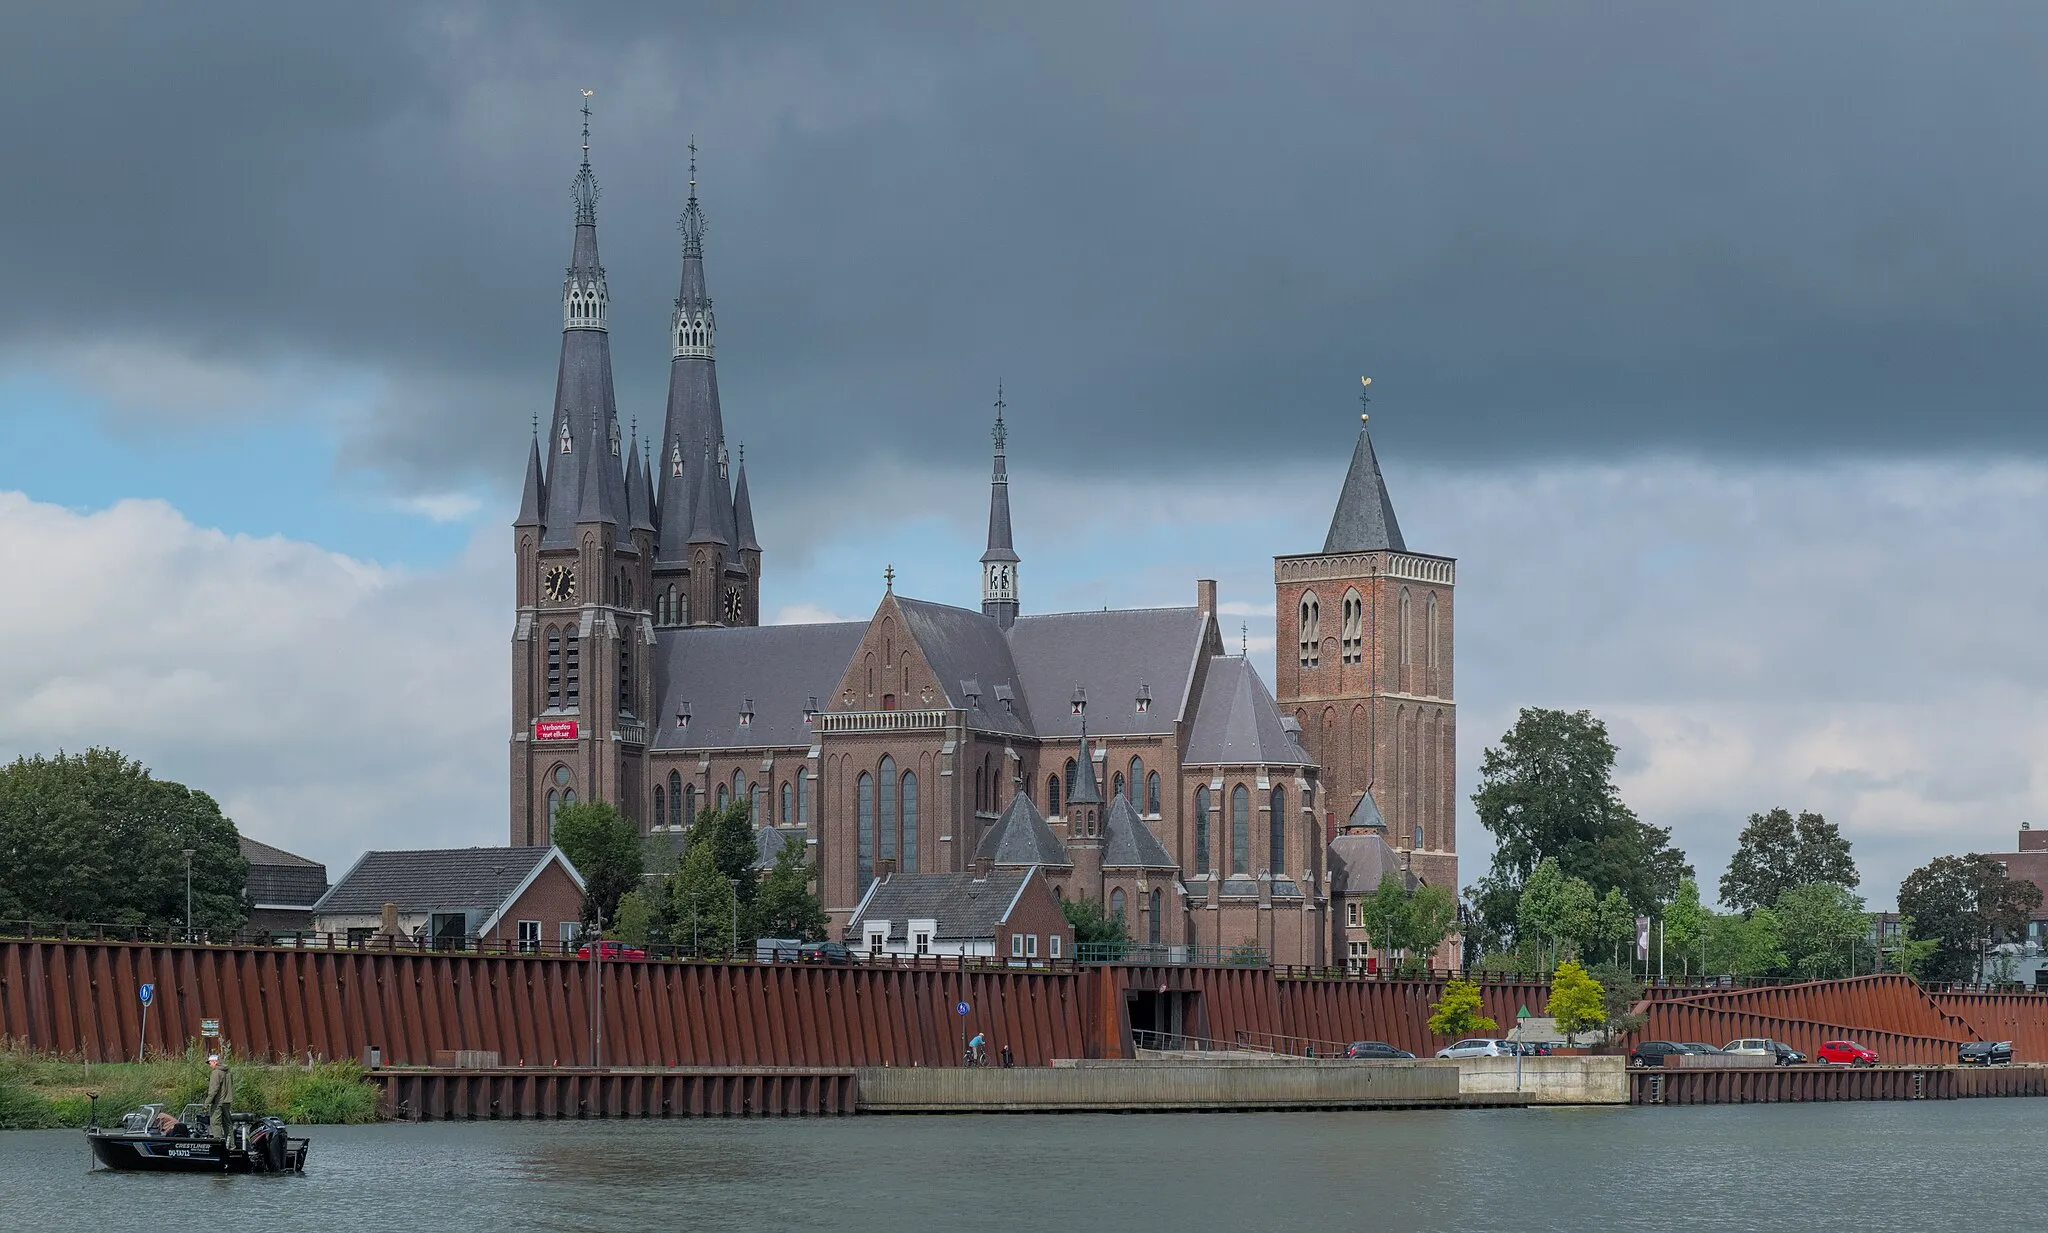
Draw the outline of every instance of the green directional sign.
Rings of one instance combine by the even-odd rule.
[[[1531,1013],[1526,1005],[1527,1004],[1523,1004],[1518,1011],[1516,1016],[1518,1020],[1525,1020],[1531,1017]]]

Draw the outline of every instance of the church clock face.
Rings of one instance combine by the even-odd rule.
[[[566,603],[572,600],[575,594],[575,582],[573,570],[566,566],[556,566],[549,570],[544,577],[543,592],[548,599],[557,603]]]
[[[730,624],[738,624],[744,617],[744,605],[742,593],[736,588],[728,588],[724,595],[724,614],[726,621]]]

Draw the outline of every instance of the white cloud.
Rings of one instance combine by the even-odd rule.
[[[774,625],[794,625],[824,623],[841,623],[858,619],[845,616],[811,603],[795,603],[782,606],[775,613],[769,624]]]
[[[0,656],[0,755],[113,745],[167,777],[212,793],[246,834],[327,861],[334,876],[365,847],[502,842],[506,817],[507,571],[496,543],[473,550],[445,571],[417,574],[383,568],[282,538],[257,539],[198,528],[162,502],[126,500],[104,511],[79,513],[0,491],[0,631],[6,645],[35,651]]]
[[[425,517],[437,523],[446,523],[466,521],[482,510],[483,500],[475,494],[458,492],[425,494],[397,499],[394,504],[399,509]]]

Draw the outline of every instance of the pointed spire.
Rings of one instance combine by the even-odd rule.
[[[525,479],[520,510],[514,525],[518,527],[541,527],[545,503],[541,457],[537,431],[530,444],[529,462]]]
[[[1007,431],[1003,416],[1005,405],[1000,382],[993,431],[994,448],[987,547],[980,559],[982,566],[982,611],[1006,630],[1013,625],[1018,613],[1018,567],[1020,558],[1013,548],[1006,462]]]
[[[1103,803],[1091,753],[1085,733],[1085,724],[1080,737],[1076,771],[1072,790],[1067,799],[1069,805],[1099,805]]]
[[[730,515],[730,505],[726,506],[723,516],[720,510],[720,498],[724,495],[725,485],[717,478],[710,441],[704,443],[701,467],[696,478],[696,501],[692,516],[688,543],[693,544],[710,543],[729,547],[731,541],[722,528],[726,517]]]
[[[1406,552],[1405,545],[1372,444],[1367,425],[1368,415],[1361,413],[1361,426],[1350,464],[1323,549],[1323,554],[1381,551]],[[1361,404],[1368,400],[1364,389],[1370,385],[1370,378],[1362,378]]]
[[[589,160],[589,145],[592,90],[583,89],[582,162],[573,183],[572,195],[577,209],[576,224],[594,226],[596,205],[601,194]]]
[[[739,453],[739,463],[733,503],[735,522],[735,547],[741,551],[760,551],[760,545],[757,541],[744,459],[744,447],[742,443]]]
[[[716,324],[703,269],[703,238],[707,223],[696,192],[695,144],[690,144],[689,194],[679,225],[684,237],[680,283],[671,319],[670,336],[672,362],[662,439],[666,443],[659,461],[659,524],[663,530],[656,563],[679,567],[687,562],[686,542],[696,542],[701,489],[716,485],[726,507],[715,523],[706,524],[720,528],[728,545],[736,538],[732,491],[716,465],[700,465],[699,444],[706,440],[721,447],[725,437],[714,361]]]
[[[629,531],[651,531],[655,528],[652,521],[651,496],[647,484],[647,476],[639,450],[639,444],[636,438],[630,445],[626,466]]]
[[[698,201],[696,190],[696,146],[692,135],[689,144],[689,195],[679,226],[684,238],[683,256],[687,257],[703,257],[703,238],[707,223]]]

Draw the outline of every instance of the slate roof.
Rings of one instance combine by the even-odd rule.
[[[514,525],[518,527],[540,527],[542,523],[545,502],[539,441],[537,435],[531,444],[526,477],[524,482],[521,506]]]
[[[1329,847],[1329,868],[1332,894],[1359,896],[1373,893],[1386,873],[1403,874],[1398,854],[1378,834],[1340,834],[1331,840]]]
[[[1370,828],[1385,832],[1386,824],[1369,787],[1362,794],[1345,823],[1347,828]]]
[[[1202,657],[1211,651],[1204,643],[1208,623],[1198,607],[1102,611],[1018,616],[1007,640],[1038,737],[1046,739],[1078,738],[1082,720],[1066,705],[1076,685],[1085,688],[1090,703],[1086,717],[1090,735],[1103,736],[1171,732]],[[1148,711],[1140,715],[1134,706],[1142,684],[1154,700]]]
[[[576,327],[563,329],[555,402],[547,440],[543,548],[571,547],[577,544],[576,525],[580,520],[624,524],[626,511],[625,477],[617,454],[612,452],[612,434],[618,432],[608,334],[605,329]],[[593,222],[579,216],[572,252],[571,275],[578,279],[603,279]],[[558,451],[563,426],[567,425],[573,447],[568,455]]]
[[[240,853],[249,865],[247,888],[252,903],[263,906],[288,907],[307,907],[316,902],[328,889],[327,870],[323,864],[245,837],[239,837]]]
[[[1362,426],[1323,549],[1323,554],[1382,550],[1407,551],[1376,457],[1368,431]]]
[[[1255,764],[1290,766],[1314,766],[1314,761],[1286,729],[1272,695],[1251,665],[1240,657],[1216,656],[1211,660],[1205,685],[1197,706],[1185,761],[1190,765]]]
[[[1110,804],[1105,817],[1106,840],[1101,863],[1106,867],[1135,867],[1149,869],[1178,869],[1177,865],[1124,794],[1117,794]]]
[[[813,695],[828,709],[831,697],[866,631],[865,621],[822,624],[657,630],[653,670],[659,704],[650,746],[658,750],[722,748],[809,747],[813,737],[802,713]],[[692,716],[687,730],[675,727],[675,711],[688,701]],[[754,721],[743,729],[738,722],[745,699],[753,698]]]
[[[801,844],[807,842],[808,828],[802,827],[779,828],[772,826],[762,826],[755,833],[757,857],[752,868],[765,871],[773,868],[785,844],[792,839]]]
[[[1032,733],[1032,717],[1009,644],[999,624],[982,612],[898,596],[897,601],[906,625],[926,657],[951,706],[969,710],[968,725],[978,730],[1017,734]],[[1007,707],[995,695],[998,686],[1011,687],[1013,704]],[[979,699],[969,698],[969,683],[980,687]]]
[[[984,838],[977,852],[977,858],[990,860],[997,867],[1039,865],[1068,868],[1072,863],[1065,846],[1038,812],[1028,793],[1018,792]]]
[[[847,938],[862,938],[862,922],[869,919],[890,921],[892,939],[907,939],[907,921],[927,918],[936,922],[935,940],[993,938],[996,928],[1005,921],[1034,869],[1009,872],[998,871],[983,877],[963,873],[895,874],[873,885],[847,926]]]
[[[499,908],[545,862],[560,853],[550,846],[368,851],[313,907],[321,915],[366,915],[380,912],[384,903],[391,902],[407,913],[466,910],[489,912]],[[580,887],[582,878],[563,860]]]

